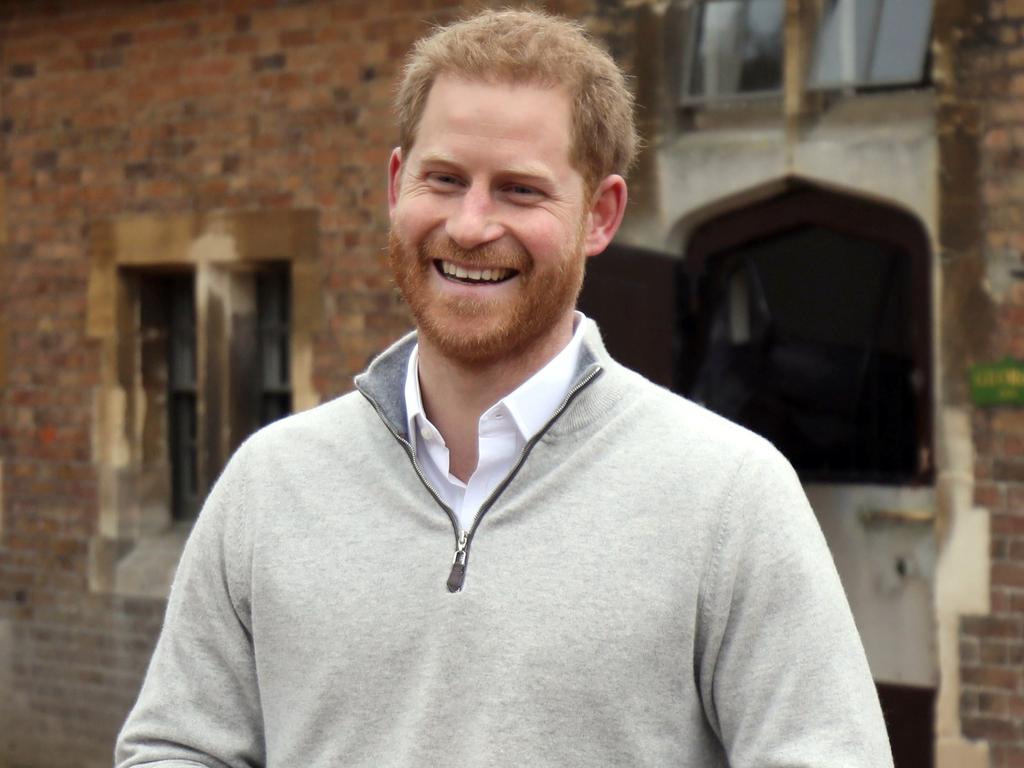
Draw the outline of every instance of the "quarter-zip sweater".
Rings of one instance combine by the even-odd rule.
[[[463,557],[472,574],[461,591],[451,592],[450,574],[457,543],[452,517],[422,480],[406,430],[402,387],[412,336],[393,346],[357,380],[358,391],[260,430],[236,453],[211,493],[186,547],[170,597],[165,624],[138,700],[118,739],[117,766],[325,768],[340,766],[683,766],[689,768],[884,768],[892,764],[879,705],[853,621],[824,539],[792,468],[767,442],[632,373],[609,358],[591,328],[568,400],[478,515]]]

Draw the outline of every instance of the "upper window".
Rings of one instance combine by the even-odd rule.
[[[829,0],[823,13],[809,85],[817,89],[917,84],[924,81],[932,13],[932,0]]]
[[[685,41],[681,90],[682,103],[690,106],[797,93],[805,90],[856,89],[917,85],[926,82],[934,0],[820,0],[814,13],[792,14],[792,5],[784,0],[705,0],[693,4],[685,14]]]
[[[776,95],[781,92],[783,80],[783,29],[785,13],[785,0],[711,0],[697,7],[694,23],[690,25],[690,39],[683,97],[687,103],[738,97]]]

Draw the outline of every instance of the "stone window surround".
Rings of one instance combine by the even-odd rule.
[[[99,479],[98,525],[89,547],[89,587],[92,592],[166,598],[190,525],[171,521],[169,501],[152,503],[155,492],[143,469],[142,438],[146,402],[127,343],[134,329],[133,301],[122,278],[122,271],[193,269],[200,291],[214,290],[225,274],[269,262],[289,264],[293,310],[290,367],[295,412],[317,405],[321,401],[313,382],[313,338],[324,322],[318,247],[318,224],[316,210],[291,210],[129,215],[97,222],[90,229],[87,334],[100,343],[100,384],[95,393],[93,413],[93,454]],[[197,308],[199,359],[207,355],[206,310],[202,300]],[[204,366],[201,362],[199,387],[204,387]],[[200,424],[205,416],[200,404]]]

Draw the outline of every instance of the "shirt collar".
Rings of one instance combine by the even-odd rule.
[[[505,409],[511,416],[523,440],[528,440],[539,431],[553,415],[571,386],[582,345],[587,318],[577,310],[574,315],[574,333],[569,343],[543,367],[512,392],[487,409],[481,417],[483,419],[500,409]],[[405,396],[408,434],[411,441],[415,441],[415,437],[422,428],[424,439],[433,435],[438,439],[442,438],[426,417],[418,379],[418,343],[412,350],[408,362],[404,392]]]

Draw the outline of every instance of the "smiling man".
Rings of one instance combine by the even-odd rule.
[[[357,392],[270,426],[239,449],[208,499],[178,568],[164,629],[138,701],[118,740],[117,765],[175,767],[512,765],[879,768],[892,765],[885,730],[862,648],[823,538],[792,469],[767,442],[642,379],[608,357],[595,324],[574,310],[587,259],[605,249],[621,223],[627,197],[625,178],[636,148],[631,99],[615,62],[572,23],[535,12],[487,12],[433,33],[413,49],[397,99],[401,143],[388,167],[391,267],[418,329],[380,356],[357,381]]]

